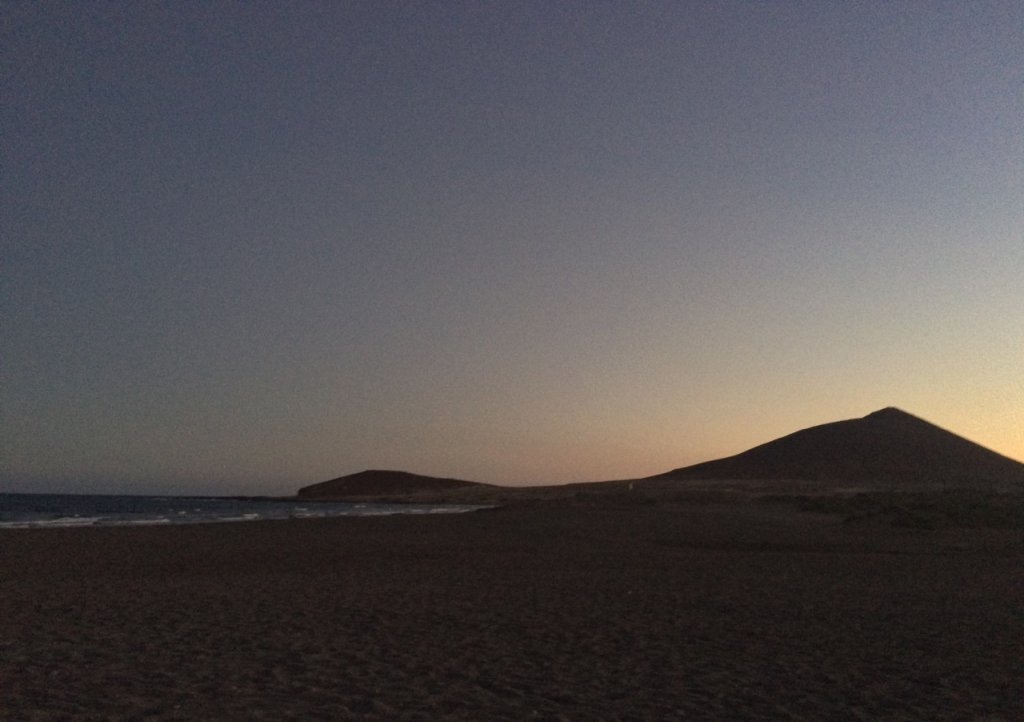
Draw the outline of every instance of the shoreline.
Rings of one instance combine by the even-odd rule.
[[[86,717],[110,719],[440,719],[719,719],[726,717],[889,719],[1018,719],[1024,698],[1021,599],[1024,582],[1024,540],[1018,530],[900,529],[883,524],[844,524],[840,518],[769,504],[712,502],[621,505],[522,504],[464,514],[259,521],[243,524],[7,530],[0,537],[0,675],[6,695],[0,718]]]
[[[478,505],[456,504],[413,504],[394,502],[369,503],[348,501],[314,502],[247,497],[222,497],[115,495],[0,494],[0,531],[29,528],[84,528],[114,526],[175,526],[199,524],[250,522],[271,519],[293,519],[402,514],[464,513],[482,507]]]

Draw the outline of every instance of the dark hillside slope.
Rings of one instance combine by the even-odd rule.
[[[1024,486],[1024,465],[903,411],[890,407],[860,418],[829,423],[801,430],[733,456],[678,469],[650,478],[663,479],[750,479],[860,482],[869,481],[932,486]]]
[[[299,498],[316,499],[342,499],[350,497],[387,496],[399,497],[422,492],[436,492],[477,487],[486,488],[490,485],[463,480],[425,476],[401,471],[377,470],[367,470],[300,488],[297,494]]]

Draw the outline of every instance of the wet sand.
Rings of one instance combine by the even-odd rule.
[[[549,720],[794,719],[1021,720],[1024,716],[1024,542],[1021,530],[916,530],[857,524],[762,503],[602,505],[544,503],[452,516],[327,519],[153,528],[10,530],[0,533],[0,719],[218,719]]]

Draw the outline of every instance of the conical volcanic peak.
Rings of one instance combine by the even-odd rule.
[[[733,456],[671,471],[657,477],[672,479],[753,479],[780,481],[835,481],[865,483],[878,482],[919,486],[1024,486],[1024,465],[987,449],[897,408],[887,407],[861,418],[830,423],[801,430]]]
[[[925,424],[929,423],[896,407],[887,407],[871,413],[862,418],[866,420],[907,423],[905,422],[915,422]]]

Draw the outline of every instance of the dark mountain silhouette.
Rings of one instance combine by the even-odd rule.
[[[861,418],[829,423],[801,430],[733,456],[674,470],[651,478],[666,479],[806,480],[811,481],[882,482],[894,484],[952,486],[1024,485],[1024,465],[891,406]]]
[[[412,495],[423,492],[439,492],[478,487],[488,487],[489,485],[463,480],[425,476],[401,471],[379,470],[367,470],[304,487],[298,490],[297,494],[299,498],[316,499],[359,497],[378,497]]]

